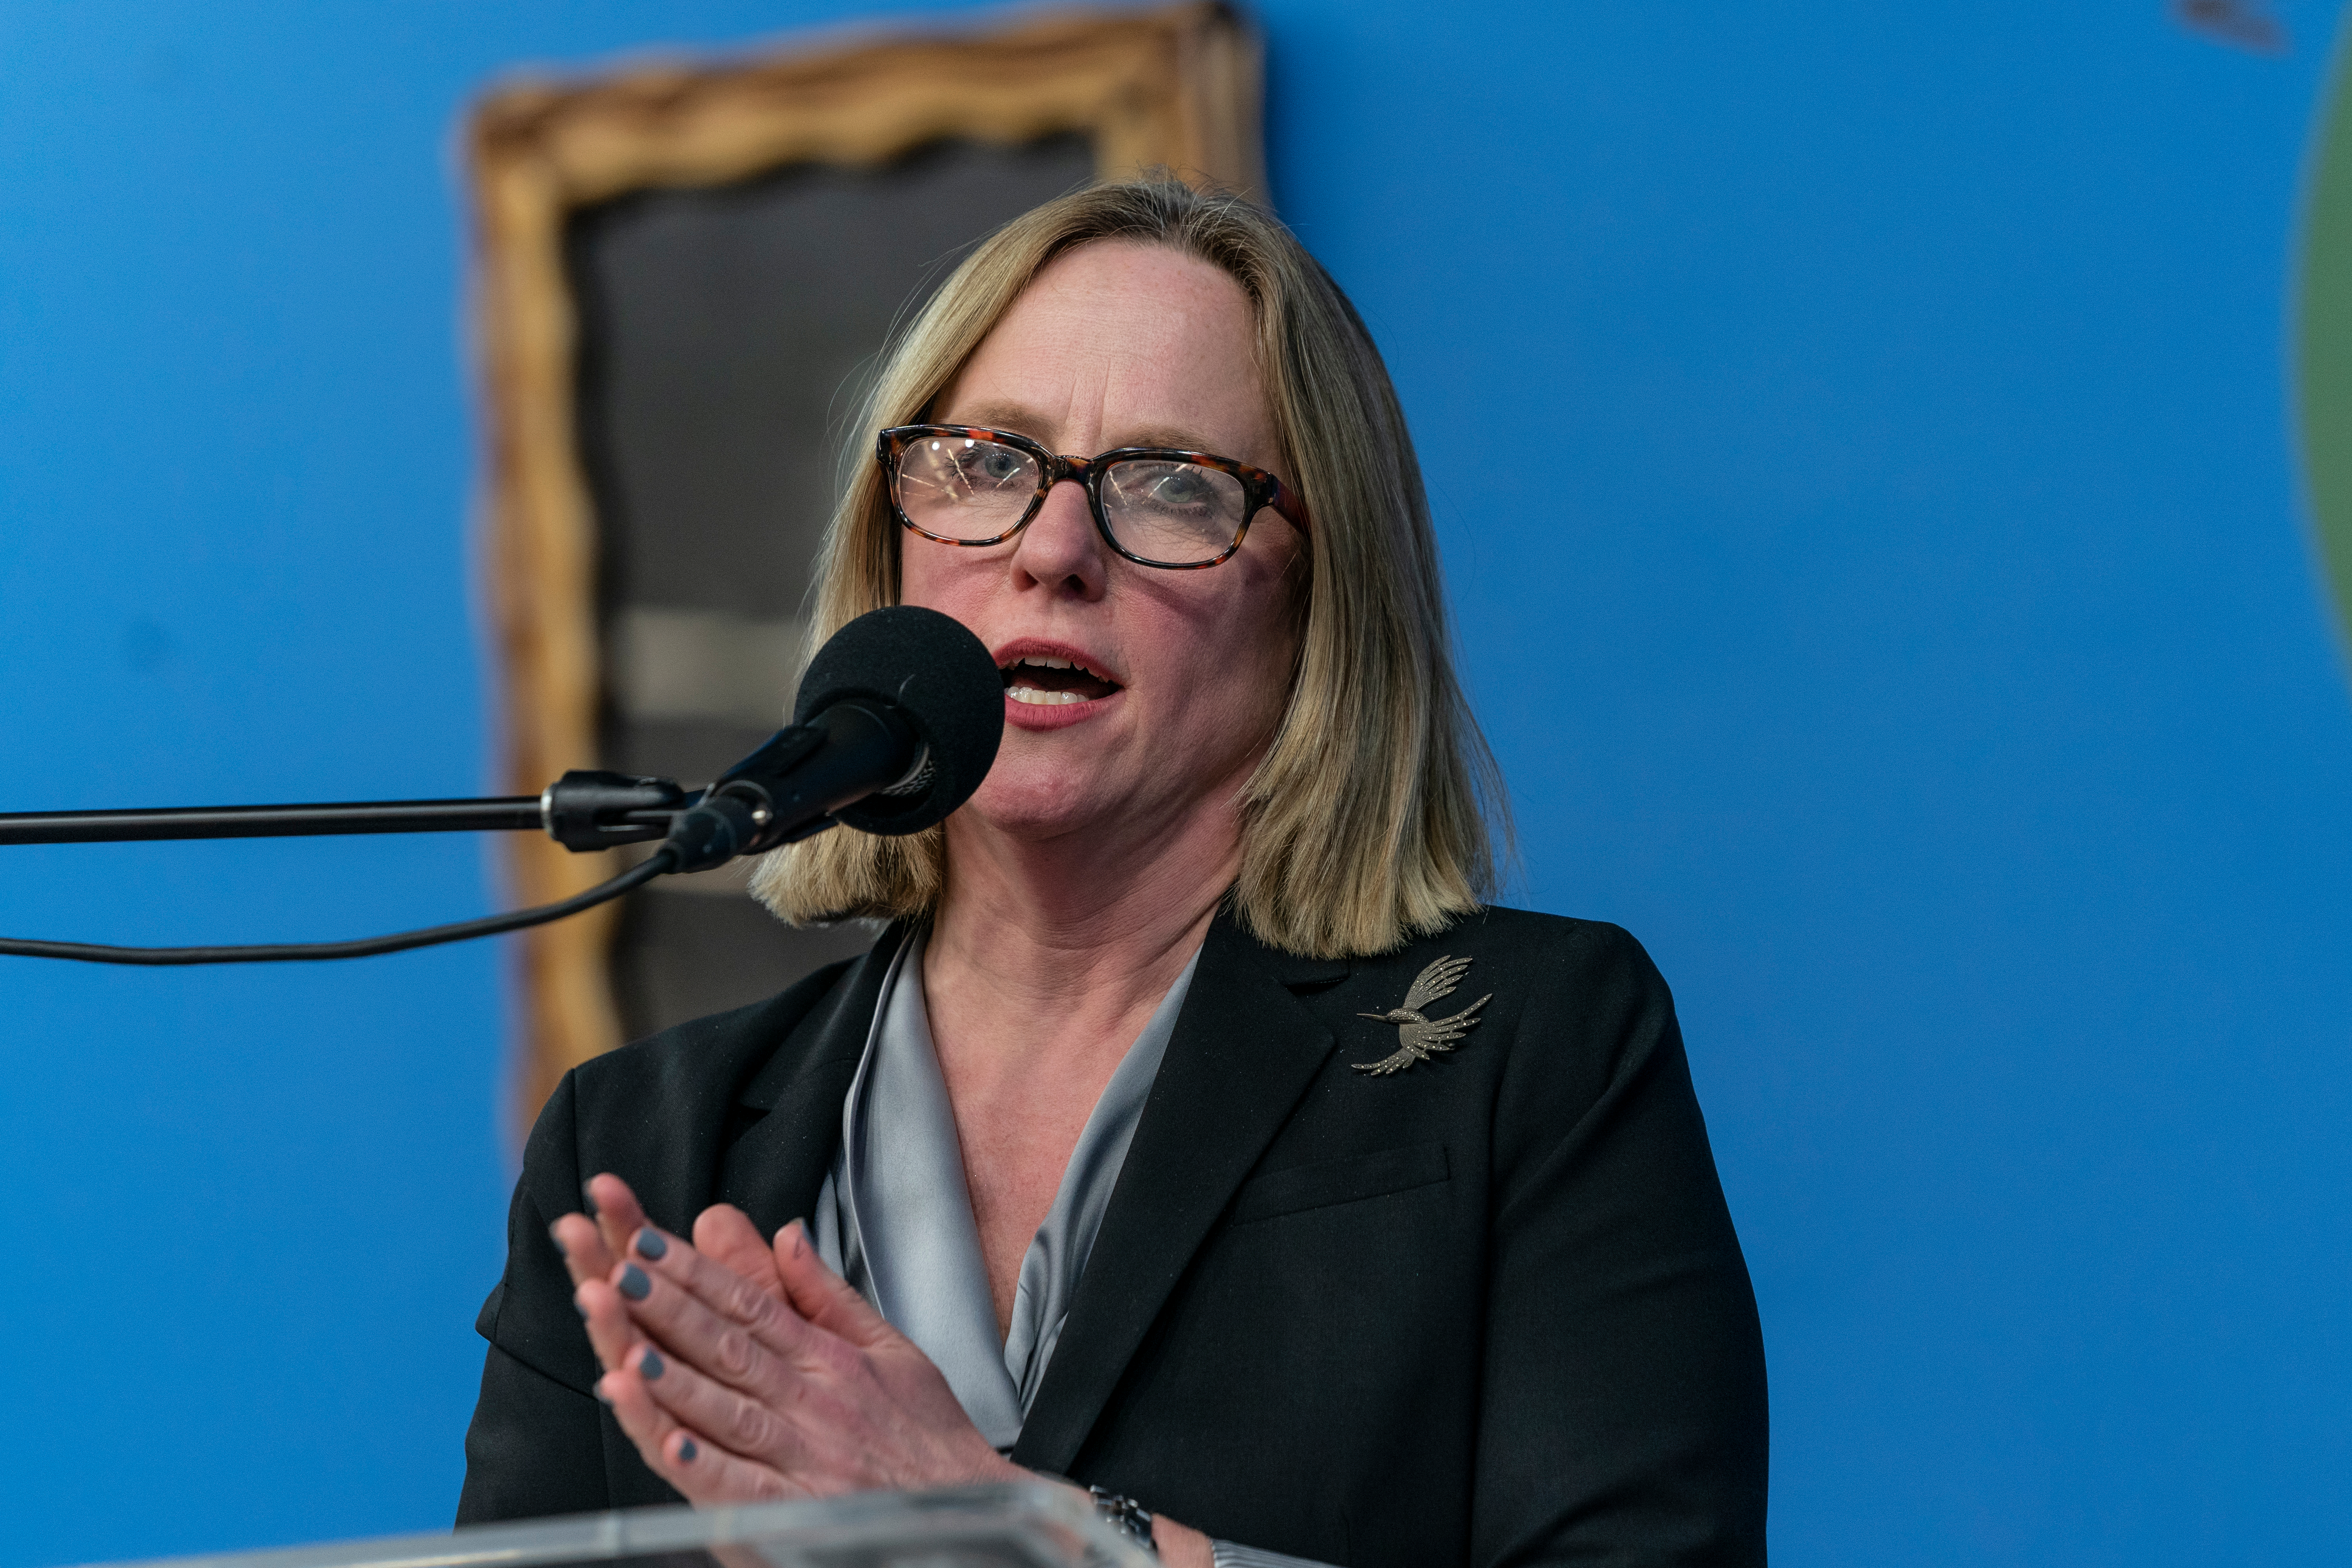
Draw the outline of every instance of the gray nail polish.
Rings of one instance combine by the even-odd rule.
[[[582,1188],[582,1196],[584,1213],[592,1219],[598,1217],[598,1210],[587,1184],[583,1183]]]
[[[602,1404],[609,1407],[614,1404],[609,1394],[604,1390],[600,1380],[593,1390],[595,1398]]]
[[[583,1321],[588,1320],[590,1316],[589,1310],[585,1306],[575,1300],[574,1304],[576,1312]]]
[[[618,1291],[628,1300],[641,1301],[646,1299],[650,1291],[649,1278],[633,1263],[625,1266],[617,1285]]]
[[[641,1227],[634,1241],[635,1249],[643,1257],[648,1259],[658,1259],[666,1256],[669,1246],[661,1235],[650,1227]]]
[[[649,1348],[641,1358],[638,1367],[641,1377],[647,1381],[658,1380],[664,1373],[666,1367],[662,1359],[656,1351]]]
[[[681,1462],[691,1462],[698,1457],[698,1449],[691,1437],[682,1439],[679,1450],[679,1458]]]

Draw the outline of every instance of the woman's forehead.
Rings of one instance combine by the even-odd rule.
[[[950,384],[934,416],[1024,431],[1041,438],[1055,438],[1066,425],[1103,433],[1115,423],[1118,444],[1214,448],[1241,437],[1261,440],[1270,426],[1254,350],[1255,322],[1251,301],[1237,281],[1213,265],[1164,247],[1112,241],[1089,244],[1057,258],[1013,301]]]

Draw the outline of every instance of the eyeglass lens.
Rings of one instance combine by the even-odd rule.
[[[1246,519],[1246,489],[1240,478],[1200,464],[1164,458],[1129,458],[1111,464],[1102,476],[1100,494],[1106,521],[1120,547],[1146,560],[1181,564],[1212,560],[1229,550]],[[922,437],[900,450],[896,475],[898,503],[909,521],[927,532],[952,540],[979,541],[998,538],[1017,526],[1037,492],[1043,470],[1034,457],[1019,448],[976,437]]]

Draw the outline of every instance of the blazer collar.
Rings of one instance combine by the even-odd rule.
[[[1326,984],[1346,977],[1349,965],[1284,955],[1255,942],[1223,912],[1210,929],[1193,981],[1123,1165],[1066,1324],[1012,1457],[1019,1464],[1066,1473],[1152,1321],[1239,1186],[1287,1120],[1333,1047],[1332,1034],[1292,994],[1292,988]]]
[[[722,1198],[742,1209],[765,1237],[794,1219],[809,1217],[838,1143],[844,1101],[865,1048],[891,959],[910,929],[902,923],[892,925],[866,954],[856,960],[759,1070],[747,1079],[736,1098],[738,1123],[751,1121],[725,1152],[720,1190]]]

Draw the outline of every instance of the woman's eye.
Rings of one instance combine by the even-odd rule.
[[[1001,484],[1019,479],[1026,465],[1022,454],[1003,447],[975,448],[963,456],[961,465],[966,474],[976,482]]]
[[[1203,474],[1195,468],[1174,469],[1159,479],[1152,488],[1151,500],[1162,505],[1175,507],[1197,507],[1211,504],[1216,498],[1216,491]]]

